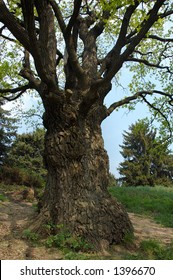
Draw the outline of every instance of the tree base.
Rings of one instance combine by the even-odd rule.
[[[46,225],[50,225],[50,224],[54,226],[54,234],[58,234],[59,228],[62,226],[70,232],[74,236],[83,238],[85,240],[94,247],[95,250],[104,251],[109,249],[110,245],[115,244],[119,244],[123,243],[125,238],[127,234],[133,234],[133,227],[128,215],[122,205],[113,198],[108,196],[107,199],[102,201],[101,205],[99,207],[93,204],[93,202],[76,201],[75,206],[76,204],[75,210],[73,215],[69,215],[69,219],[60,220],[55,223],[51,217],[50,211],[44,207],[43,207],[38,215],[35,219],[30,226],[30,229],[35,232],[39,233],[45,237],[47,233]],[[70,211],[71,214],[74,211]]]

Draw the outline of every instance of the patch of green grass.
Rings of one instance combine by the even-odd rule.
[[[8,201],[8,199],[5,195],[1,194],[0,195],[0,201],[4,202],[7,201]]]
[[[127,211],[152,217],[156,221],[166,227],[173,227],[173,188],[159,187],[148,187],[141,186],[137,187],[113,187],[109,189],[111,195],[117,198],[125,207]]]
[[[152,240],[152,239],[150,240],[143,240],[140,244],[139,250],[134,254],[130,254],[126,255],[125,259],[146,260],[144,259],[151,260],[173,260],[173,244],[171,244],[168,246],[166,246],[160,243],[156,240]]]

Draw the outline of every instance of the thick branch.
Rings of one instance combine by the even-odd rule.
[[[97,86],[108,82],[112,80],[112,79],[122,66],[122,65],[127,58],[132,54],[135,49],[135,48],[146,35],[147,33],[154,23],[158,18],[158,12],[162,5],[164,4],[165,0],[157,0],[153,7],[149,12],[146,19],[141,23],[141,28],[139,32],[131,40],[131,41],[124,52],[120,55],[119,56],[120,50],[118,45],[118,56],[117,54],[115,46],[112,51],[112,53],[109,53],[109,60],[111,63],[111,65],[109,65],[109,68],[104,78],[97,81]],[[123,37],[124,39],[124,35],[123,33]],[[124,46],[126,43],[125,41]]]
[[[58,3],[57,4],[55,0],[49,0],[50,3],[53,9],[58,22],[61,30],[63,34],[64,34],[64,33],[66,29],[66,25],[65,23],[60,9]]]
[[[161,8],[165,1],[166,0],[157,0],[155,4],[151,10],[149,11],[147,19],[144,20],[141,25],[141,28],[137,35],[133,37],[132,41],[131,42],[127,48],[122,55],[122,58],[126,59],[135,49],[135,48],[146,35],[147,33],[155,22],[158,20],[158,12],[160,8]]]
[[[111,66],[113,60],[117,60],[118,56],[119,57],[121,50],[126,44],[126,39],[127,31],[131,17],[134,12],[139,4],[139,2],[135,0],[135,4],[128,7],[125,13],[123,18],[119,35],[117,41],[115,45],[102,62],[102,65],[100,71],[100,75],[102,75],[106,69],[105,79],[109,74],[111,70],[112,66],[112,64]]]
[[[106,23],[106,22],[109,18],[111,14],[110,11],[103,11],[103,13],[101,17],[101,20],[92,28],[90,32],[95,35],[93,36],[96,38],[100,35],[101,35],[105,27]]]
[[[48,78],[47,80],[45,69],[43,65],[41,56],[40,49],[41,49],[38,41],[35,26],[34,5],[34,1],[32,0],[28,2],[27,0],[23,0],[21,1],[23,14],[25,22],[25,26],[28,32],[30,42],[32,49],[32,51],[31,52],[34,58],[36,68],[38,73],[40,77],[43,81],[48,82]]]
[[[10,13],[5,4],[3,0],[0,0],[0,22],[2,22],[11,32],[14,36],[27,50],[31,52],[31,46],[29,40],[28,34],[25,29],[21,26],[12,13]]]
[[[119,107],[121,107],[126,104],[128,104],[132,101],[136,100],[137,98],[142,97],[145,93],[146,95],[146,91],[142,91],[138,92],[131,96],[127,97],[126,97],[123,99],[119,101],[115,102],[108,108],[106,113],[105,118],[108,116],[115,110]],[[154,92],[147,92],[147,94],[151,94]]]
[[[147,34],[146,39],[150,38],[149,39],[159,40],[157,41],[166,42],[164,43],[169,42],[173,42],[173,38],[163,38],[156,35],[148,35]]]
[[[16,39],[12,38],[9,37],[3,34],[3,30],[7,27],[6,26],[2,26],[0,29],[0,37],[4,38],[4,39],[9,41],[12,42],[16,43],[18,41]]]
[[[77,11],[74,11],[69,21],[69,23],[65,31],[64,32],[64,37],[66,45],[66,49],[68,61],[68,63],[72,69],[76,76],[78,80],[79,84],[80,87],[86,89],[88,80],[85,72],[81,66],[78,59],[76,51],[76,42],[74,39],[74,31],[72,34],[71,30],[74,24],[75,27],[76,25],[76,20],[79,13],[79,10],[81,5],[81,1],[75,1],[74,6],[74,10],[77,6]]]
[[[139,1],[134,1],[134,5],[130,5],[127,9],[125,13],[123,18],[121,27],[118,39],[114,48],[112,49],[114,50],[119,53],[117,54],[119,55],[122,48],[123,47],[124,47],[126,43],[126,39],[127,31],[131,17],[138,6],[139,5]]]
[[[51,5],[47,1],[37,0],[35,4],[38,14],[40,28],[39,33],[39,45],[41,46],[40,51],[42,63],[44,70],[46,73],[47,83],[50,87],[55,88],[57,87],[56,65],[56,61],[57,45],[55,33],[54,18],[54,16]]]
[[[72,29],[76,22],[77,17],[78,17],[82,1],[83,0],[74,0],[74,4],[73,13],[66,28],[66,29],[65,33],[68,34],[70,34]]]
[[[30,85],[37,90],[38,90],[38,89],[40,85],[40,80],[36,78],[35,78],[34,74],[31,69],[29,55],[30,55],[28,51],[26,50],[24,50],[23,68],[20,72],[19,75],[28,80]]]
[[[167,97],[170,100],[169,103],[173,102],[173,96],[168,93],[158,90],[146,91],[148,90],[142,90],[144,91],[140,91],[131,96],[127,97],[126,97],[123,99],[114,103],[107,109],[106,113],[105,118],[108,116],[115,110],[119,107],[124,106],[122,105],[128,104],[132,101],[136,100],[136,99],[141,97],[143,100],[147,98],[145,97],[148,95],[159,94],[159,95]]]

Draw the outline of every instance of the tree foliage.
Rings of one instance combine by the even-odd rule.
[[[121,153],[125,160],[120,164],[119,171],[122,176],[122,180],[124,184],[128,186],[149,185],[161,184],[166,185],[173,183],[173,167],[172,169],[173,156],[170,152],[169,147],[169,142],[167,141],[163,142],[163,140],[158,138],[156,134],[156,129],[150,128],[149,123],[146,119],[138,121],[134,124],[130,126],[128,132],[124,132],[123,136],[124,138],[123,143],[124,144],[120,146],[122,150]]]
[[[116,1],[112,0],[108,1],[87,0],[83,1],[67,1],[63,0],[59,1],[52,0],[48,1],[5,1],[0,0],[0,7],[1,14],[0,18],[1,26],[0,33],[2,38],[1,69],[1,84],[0,93],[9,100],[17,98],[31,89],[39,90],[40,81],[47,83],[50,87],[58,89],[58,95],[63,95],[62,88],[71,89],[77,84],[84,89],[101,87],[113,79],[125,65],[135,74],[130,85],[131,94],[112,104],[106,111],[103,118],[110,114],[118,107],[131,103],[135,104],[139,101],[144,102],[155,112],[155,118],[164,118],[164,124],[168,126],[169,114],[172,107],[172,88],[171,83],[173,70],[171,61],[172,53],[172,17],[173,9],[171,1],[146,1],[132,0]],[[86,100],[80,105],[90,103],[89,108],[98,97],[86,91]],[[93,54],[88,56],[87,51]],[[7,92],[12,94],[7,96]]]

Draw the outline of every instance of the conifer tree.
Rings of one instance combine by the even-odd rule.
[[[28,133],[18,134],[10,149],[8,156],[8,162],[10,162],[13,167],[17,167],[18,168],[27,170],[32,173],[35,174],[45,177],[46,173],[46,171],[44,168],[43,160],[44,142],[44,129],[36,129],[38,130]]]
[[[3,102],[1,98],[0,100],[0,165],[4,164],[5,160],[6,162],[8,152],[11,145],[16,135],[17,128],[16,123],[17,120],[14,118],[10,116],[10,112],[4,109],[3,108]]]
[[[169,150],[169,142],[167,141],[164,142],[156,136],[156,129],[150,128],[149,123],[147,119],[142,120],[138,120],[135,124],[133,124],[129,127],[129,131],[125,131],[123,135],[124,139],[123,141],[123,145],[120,146],[122,149],[121,153],[124,158],[124,162],[120,163],[119,171],[122,176],[121,180],[122,180],[124,184],[128,186],[149,185],[153,186],[153,185],[158,183],[162,184],[166,184],[171,183],[173,174],[171,170],[171,166],[172,156]]]

